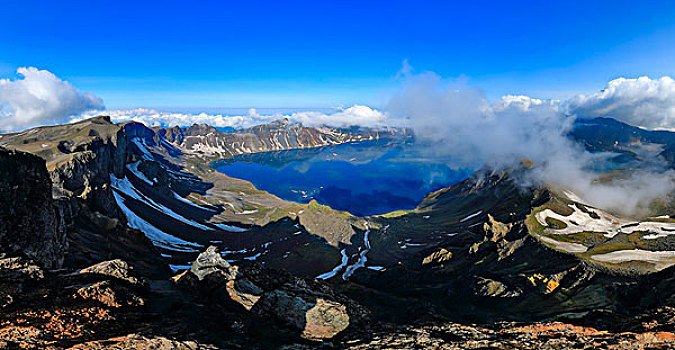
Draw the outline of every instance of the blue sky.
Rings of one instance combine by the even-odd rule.
[[[380,105],[395,85],[395,77],[405,58],[418,71],[433,71],[446,78],[466,77],[470,85],[481,87],[491,99],[508,93],[558,99],[600,90],[611,78],[624,77],[675,75],[675,2],[624,1],[568,2],[462,2],[330,1],[326,2],[200,1],[161,2],[127,1],[63,1],[3,0],[0,4],[0,77],[14,78],[17,67],[32,66],[51,71],[59,77],[102,98],[108,108],[151,107],[169,109],[189,109],[231,107],[323,107],[358,104]]]

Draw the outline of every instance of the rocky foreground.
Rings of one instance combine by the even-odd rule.
[[[149,281],[140,276],[123,260],[105,261],[78,271],[48,271],[23,258],[0,258],[0,349],[227,349],[284,348],[295,349],[330,348],[363,349],[585,349],[595,348],[618,349],[670,348],[675,346],[675,335],[672,331],[675,320],[675,308],[663,308],[636,318],[630,327],[633,331],[616,333],[556,322],[527,324],[501,323],[483,326],[448,323],[430,326],[397,326],[378,322],[370,317],[368,311],[352,300],[334,293],[322,282],[300,279],[281,272],[229,264],[211,247],[201,254],[190,269],[173,276],[170,281]]]

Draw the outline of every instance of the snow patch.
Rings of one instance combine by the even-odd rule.
[[[254,209],[256,210],[246,210],[239,213],[235,213],[238,215],[247,215],[255,213],[259,212],[258,211],[258,209]]]
[[[333,277],[348,264],[349,258],[346,253],[346,249],[342,249],[340,253],[341,253],[342,258],[341,259],[341,263],[334,268],[330,271],[319,275],[315,278],[325,280]]]
[[[568,216],[561,215],[549,209],[545,209],[534,216],[541,225],[547,227],[546,218],[552,218],[564,222],[567,226],[563,229],[555,229],[547,228],[546,231],[554,234],[569,234],[581,232],[603,232],[605,237],[610,238],[615,236],[619,233],[629,234],[635,232],[651,232],[654,234],[646,235],[642,239],[653,239],[668,236],[666,235],[675,234],[675,223],[648,221],[637,222],[632,220],[617,217],[613,215],[597,209],[587,209],[597,214],[598,218],[593,218],[587,213],[581,210],[575,202],[571,207],[575,211]]]
[[[184,203],[197,208],[204,210],[213,211],[217,211],[214,209],[210,208],[206,208],[199,205],[179,195],[175,192],[172,191],[172,194],[174,198]]]
[[[459,221],[460,223],[463,222],[464,222],[481,214],[482,212],[482,210],[479,210],[479,211],[473,214],[467,216]]]
[[[645,261],[655,265],[655,269],[660,271],[675,264],[675,251],[650,251],[638,249],[632,250],[621,250],[608,253],[592,255],[591,258],[598,261],[614,263],[618,263],[632,261]]]
[[[126,165],[126,168],[138,178],[146,183],[150,186],[154,186],[154,183],[146,177],[144,173],[141,172],[138,168],[140,161],[136,161],[138,162],[131,163]]]
[[[248,231],[248,229],[231,225],[221,224],[223,223],[218,223],[213,225],[223,230],[230,232],[244,232]]]
[[[564,242],[558,241],[549,237],[541,236],[538,238],[547,243],[554,245],[558,249],[568,252],[573,253],[580,253],[585,252],[589,249],[587,247],[581,244],[577,243]]]
[[[125,199],[113,190],[114,197],[118,205],[127,218],[128,224],[129,227],[140,230],[152,241],[155,246],[169,250],[188,252],[200,252],[196,249],[202,248],[202,246],[179,238],[164,232],[160,230],[138,216],[124,204]]]
[[[373,270],[377,271],[381,271],[386,268],[383,266],[367,266],[367,268]]]
[[[366,230],[364,234],[364,245],[365,249],[362,250],[359,254],[359,258],[356,263],[347,267],[343,275],[342,274],[342,279],[345,280],[353,275],[354,272],[358,269],[365,266],[367,259],[367,253],[370,251],[371,247],[369,240],[369,236],[370,230],[366,223]]]
[[[142,154],[143,159],[152,161],[155,159],[154,158],[150,152],[145,146],[139,138],[136,137],[131,140],[132,143],[134,143]]]
[[[263,253],[261,252],[259,253],[258,253],[252,256],[248,257],[244,257],[245,260],[248,260],[253,261],[260,257]]]
[[[111,174],[110,178],[111,180],[111,185],[114,189],[151,207],[162,213],[171,217],[179,221],[203,230],[214,230],[214,229],[186,218],[178,214],[169,208],[154,201],[143,194],[132,185],[126,177],[120,179]]]

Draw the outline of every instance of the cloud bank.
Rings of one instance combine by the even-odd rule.
[[[196,114],[184,113],[162,112],[151,109],[140,108],[131,110],[107,110],[103,113],[110,116],[112,121],[117,123],[132,120],[151,126],[171,127],[176,126],[190,126],[194,124],[207,124],[217,127],[230,127],[238,129],[266,123],[282,118],[287,118],[291,121],[301,123],[307,126],[315,126],[324,125],[336,127],[345,127],[353,125],[375,127],[384,125],[387,121],[386,114],[377,110],[363,105],[355,105],[345,109],[341,108],[332,113],[326,113],[311,111],[300,112],[288,114],[275,114],[261,115],[254,109],[250,109],[246,115],[228,115],[200,113]],[[95,116],[101,113],[84,114],[70,121],[75,121]]]
[[[41,125],[67,123],[72,116],[80,114],[88,110],[104,108],[103,101],[91,93],[81,92],[69,83],[60,79],[50,72],[32,67],[18,68],[17,72],[23,79],[12,80],[6,79],[0,79],[0,132],[10,132]]]
[[[657,79],[651,79],[647,77],[632,79],[621,78],[610,81],[603,91],[588,95],[578,95],[566,101],[565,106],[570,113],[589,118],[600,117],[610,117],[632,125],[652,129],[675,129],[675,80],[667,76]]]
[[[487,99],[482,91],[445,80],[433,73],[425,73],[418,75],[409,75],[403,83],[400,91],[392,97],[387,109],[391,116],[402,120],[415,131],[416,137],[424,143],[429,152],[453,166],[464,166],[476,168],[483,166],[498,170],[516,167],[522,159],[534,160],[534,167],[523,176],[517,179],[523,186],[540,185],[551,185],[574,191],[592,205],[623,213],[638,213],[650,202],[675,189],[675,174],[674,170],[636,171],[624,178],[608,183],[597,182],[597,174],[588,170],[597,159],[609,155],[591,154],[565,136],[573,125],[575,116],[560,112],[558,101],[533,99],[525,96],[506,96],[492,103]]]
[[[496,113],[507,113],[515,109],[526,111],[548,109],[584,118],[611,117],[635,126],[651,129],[666,129],[675,130],[675,80],[669,77],[654,79],[643,77],[635,79],[620,78],[609,82],[604,90],[590,95],[581,94],[564,101],[545,99],[539,99],[521,95],[507,95],[496,101],[489,102],[480,91],[462,88],[462,96],[452,96],[459,99],[474,99],[480,96],[480,101],[474,101],[471,108],[489,109]],[[367,106],[356,105],[331,113],[308,111],[286,114],[275,114],[261,115],[253,109],[246,115],[198,114],[163,112],[150,109],[116,110],[106,111],[116,121],[136,120],[152,126],[186,126],[204,123],[219,127],[228,127],[241,128],[268,122],[283,117],[309,126],[322,125],[341,127],[356,125],[363,126],[400,125],[402,120],[393,115],[389,115],[388,106],[380,110]],[[410,83],[412,68],[408,67],[397,78],[404,87]],[[415,76],[417,80],[432,79],[433,73],[423,73]],[[453,113],[470,115],[477,111],[457,109]],[[433,112],[425,110],[433,107],[418,104],[420,111]],[[463,104],[457,103],[454,108],[458,108]],[[93,116],[85,113],[84,117]]]

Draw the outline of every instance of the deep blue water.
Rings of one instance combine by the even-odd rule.
[[[466,178],[473,172],[469,169],[453,169],[446,165],[426,157],[412,145],[399,143],[388,143],[380,141],[348,144],[310,149],[279,151],[237,156],[231,159],[218,161],[212,165],[219,171],[231,177],[248,180],[258,188],[266,191],[286,200],[305,203],[315,199],[320,203],[361,216],[381,214],[400,209],[412,209],[430,192],[452,185]]]

